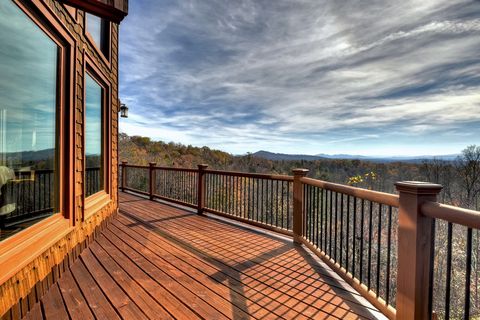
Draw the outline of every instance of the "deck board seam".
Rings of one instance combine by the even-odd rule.
[[[329,273],[322,270],[320,269],[323,267],[317,266],[312,266],[312,270],[313,268],[315,271],[323,276],[328,278],[335,282],[345,283],[343,280],[339,279],[336,277],[331,276]],[[332,286],[336,286],[339,290],[343,290],[349,293],[349,294],[353,294],[359,296],[359,294],[352,289],[350,291],[341,286],[337,285],[334,282],[333,284],[324,280],[320,279],[319,281],[321,281],[327,284]],[[311,258],[308,252],[303,252],[307,255]]]
[[[317,308],[315,308],[318,310],[321,310]],[[352,312],[351,310],[350,312]],[[340,306],[340,308],[341,308],[341,307]]]
[[[174,295],[161,284],[157,282],[154,278],[145,271],[132,260],[131,260],[129,256],[125,255],[126,259],[129,259],[132,264],[139,270],[145,274],[148,277],[158,286],[162,288],[167,292],[181,304],[187,309],[198,316],[198,318],[202,318],[200,314],[196,313],[195,310],[191,309],[188,305],[184,303]],[[105,245],[104,243],[103,245],[103,239],[100,238],[99,241],[100,246],[106,250]],[[106,236],[104,241],[108,241],[111,245],[111,246],[115,246],[115,244],[111,243]],[[175,318],[174,314],[167,309],[169,308],[166,308],[167,312],[173,316]],[[114,248],[123,254],[121,250],[116,247]],[[157,298],[153,297],[156,301],[160,303],[160,302]],[[116,258],[114,257],[109,253],[110,256],[114,259]]]
[[[186,265],[188,265],[193,269],[197,270],[197,272],[202,274],[208,279],[216,284],[220,285],[225,287],[226,289],[231,290],[231,288],[219,281],[202,272],[198,267],[191,264],[191,262],[186,261],[183,259],[176,256],[172,253],[169,253],[173,256],[178,260],[183,262]],[[242,297],[248,300],[252,302],[251,303],[258,306],[259,307],[264,309],[264,308],[253,300],[247,298],[247,297],[244,296]],[[201,282],[197,281],[198,282],[214,293],[215,293],[214,288],[210,287],[205,284]],[[181,272],[188,275],[187,271],[182,268],[178,267],[177,267]],[[163,259],[164,260],[171,265],[174,266],[172,262],[167,260]],[[228,303],[234,303],[230,301],[221,296],[220,297],[225,299]],[[141,244],[137,239],[132,238],[132,241],[135,241]],[[119,232],[125,233],[125,231],[118,228]],[[170,252],[165,248],[161,248],[167,252]],[[155,254],[157,253],[150,249],[151,252]],[[237,292],[238,296],[242,294]],[[241,307],[237,305],[237,307],[239,307],[240,308]]]
[[[365,307],[357,302],[359,301],[355,301],[354,299],[349,299],[350,302],[358,305],[362,307]],[[320,281],[324,283],[329,286],[331,286],[331,283],[323,281],[320,279],[319,279],[311,278],[316,281]],[[338,287],[336,287],[340,290],[344,291],[344,288]],[[346,291],[346,293],[351,294],[352,292],[350,291]],[[316,270],[315,270],[315,271],[319,272]],[[376,309],[371,309],[374,310]],[[322,274],[323,276],[323,273]]]
[[[176,269],[181,273],[190,278],[192,282],[196,284],[196,286],[200,286],[210,291],[220,299],[225,302],[230,303],[229,301],[218,295],[213,291],[209,288],[205,286],[196,279],[190,275],[184,272],[164,259],[160,256],[156,255],[154,251],[147,247],[144,248],[149,251],[159,259],[161,259],[166,264]],[[151,260],[151,258],[146,256],[145,252],[140,252],[122,239],[116,234],[112,232],[112,236],[118,237],[118,241],[122,241],[134,251],[138,254],[142,256],[144,259],[150,263],[156,268],[161,271],[163,271],[161,267],[156,262]],[[186,290],[190,291],[192,294],[197,296],[210,306],[226,316],[228,319],[229,315],[221,311],[217,306],[213,305],[210,299],[206,299],[198,295],[194,289],[189,286],[187,286],[183,283],[176,281],[179,285],[183,286]],[[130,237],[133,241],[138,243],[138,245],[143,245],[129,235],[125,233],[126,236]],[[175,278],[165,272],[171,279],[175,280]],[[237,312],[242,310],[238,309]],[[245,313],[245,316],[249,315]]]
[[[179,301],[181,302],[188,308],[193,312],[199,316],[200,318],[205,319],[205,317],[201,314],[198,311],[182,301],[182,297],[176,295],[178,294],[169,288],[164,285],[164,284],[160,283],[158,279],[152,277],[152,275],[147,272],[147,275],[159,285],[161,286]],[[120,248],[107,237],[105,236],[106,239],[121,252],[123,252],[121,248]],[[127,256],[131,261],[133,263],[140,269],[143,270],[143,268],[135,261],[129,256]],[[146,261],[154,266],[156,266],[152,263],[147,259],[145,259]],[[193,295],[197,296],[189,290],[185,288],[185,290],[189,291]],[[170,279],[171,279],[175,281],[176,280],[170,277]],[[160,271],[164,273],[164,271],[159,269]]]

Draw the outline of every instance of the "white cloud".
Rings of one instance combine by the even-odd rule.
[[[131,14],[122,26],[121,45],[121,96],[129,105],[137,127],[148,126],[155,128],[157,137],[168,140],[162,136],[178,138],[178,142],[213,145],[237,153],[273,148],[284,148],[283,152],[320,153],[328,141],[337,141],[338,152],[347,153],[353,142],[367,148],[372,143],[385,144],[395,142],[399,150],[408,150],[408,144],[423,142],[424,148],[437,144],[439,138],[446,144],[455,142],[457,148],[476,141],[472,138],[458,139],[458,133],[467,129],[480,134],[480,98],[478,91],[480,84],[480,36],[480,7],[472,0],[399,1],[341,2],[307,0],[293,3],[289,1],[240,1],[191,0],[179,2],[142,1],[132,4]],[[436,133],[443,128],[450,129],[451,137],[440,137]],[[371,137],[364,141],[357,137]],[[309,152],[308,148],[321,148]],[[143,116],[137,120],[135,113]]]

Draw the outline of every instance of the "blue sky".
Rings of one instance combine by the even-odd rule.
[[[468,144],[480,144],[480,0],[351,0],[341,1],[319,0],[222,0],[136,0],[130,2],[129,15],[121,25],[120,48],[120,97],[130,108],[130,117],[121,121],[120,130],[129,134],[148,136],[154,139],[217,148],[236,154],[266,150],[285,153],[342,153],[372,155],[422,155],[458,153]]]

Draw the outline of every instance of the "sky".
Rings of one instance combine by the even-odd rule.
[[[56,139],[55,131],[56,127],[56,110],[57,54],[58,46],[41,30],[11,1],[0,1],[0,37],[2,41],[0,49],[0,165],[4,165],[6,153],[14,153],[22,151],[36,151],[54,148]]]
[[[129,119],[121,119],[120,131],[133,135],[148,136],[155,140],[170,141],[219,149],[235,154],[243,154],[260,150],[294,154],[353,154],[382,156],[441,155],[458,153],[469,144],[480,144],[480,1],[476,0],[237,0],[135,0],[130,2],[129,15],[121,25],[120,44],[120,98],[130,107]]]

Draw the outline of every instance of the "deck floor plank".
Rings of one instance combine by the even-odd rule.
[[[166,319],[173,319],[157,301],[156,301],[139,285],[111,258],[108,255],[98,244],[94,243],[89,248],[104,268],[123,290],[128,295],[131,300],[135,302],[139,309],[143,311],[148,318],[153,319],[157,318]]]
[[[70,272],[66,272],[61,278],[58,283],[58,284],[68,312],[72,319],[79,319],[86,320],[95,319],[95,318],[88,305],[80,290],[75,282],[74,278]]]
[[[112,233],[107,235],[111,239],[116,236],[122,238],[128,244],[147,259],[153,263],[160,269],[164,270],[168,269],[172,270],[174,268],[178,270],[176,273],[176,279],[180,278],[179,271],[188,276],[192,279],[187,279],[185,285],[190,286],[194,284],[191,290],[209,297],[209,301],[214,303],[219,310],[224,310],[229,317],[234,311],[234,319],[245,319],[251,316],[257,319],[279,319],[278,315],[276,316],[266,309],[250,300],[246,301],[246,297],[239,295],[237,291],[232,291],[230,287],[217,282],[187,263],[179,259],[173,259],[169,258],[169,254],[166,250],[167,245],[160,247],[144,238],[137,237],[135,233],[128,235],[128,229],[124,229],[121,225],[117,228],[110,226]],[[256,313],[252,315],[250,307],[256,308]],[[146,247],[150,248],[147,250],[143,249]],[[203,285],[205,289],[200,288]],[[233,310],[230,306],[234,306]],[[250,311],[250,315],[246,312]],[[188,281],[191,281],[189,285]]]
[[[268,317],[290,319],[297,317],[301,318],[302,315],[283,304],[279,303],[260,291],[252,291],[253,288],[247,287],[239,280],[241,276],[233,277],[226,277],[226,274],[220,274],[222,270],[214,268],[200,260],[196,260],[186,254],[179,251],[180,249],[176,248],[167,242],[163,244],[157,237],[154,241],[150,241],[149,246],[153,246],[156,252],[166,259],[168,259],[172,264],[183,267],[186,271],[194,275],[196,279],[203,280],[204,285],[208,286],[218,293],[222,293],[226,296],[232,295],[232,302],[240,307],[243,303],[249,309],[252,316],[263,319]],[[148,238],[140,239],[141,232],[140,227],[131,227],[138,231],[130,235],[141,243],[148,244]],[[118,228],[115,233],[118,234],[126,229],[116,222],[110,228]],[[210,274],[203,274],[198,270],[210,271]],[[223,282],[228,283],[222,288],[219,284]],[[261,305],[256,301],[261,300]],[[229,293],[225,289],[233,291]],[[177,253],[175,257],[172,252]],[[177,256],[183,257],[180,260]],[[255,310],[254,314],[251,310]]]
[[[70,270],[78,285],[89,306],[97,319],[121,319],[117,313],[114,308],[105,296],[100,288],[95,281],[91,276],[89,272],[84,265],[82,261],[78,260],[71,266]]]
[[[318,318],[323,311],[342,319],[357,318],[357,314],[352,314],[349,310],[356,310],[361,315],[368,317],[371,313],[349,296],[353,293],[339,288],[335,291],[317,277],[315,282],[320,282],[324,288],[317,287],[311,295],[304,295],[296,301],[296,296],[302,293],[296,286],[303,283],[295,278],[300,277],[306,278],[304,274],[292,270],[292,276],[287,276],[276,269],[290,265],[297,269],[304,259],[291,244],[280,246],[270,239],[266,241],[264,236],[248,233],[242,234],[236,230],[231,230],[232,226],[227,226],[219,223],[220,229],[213,222],[210,229],[197,220],[195,224],[190,224],[182,219],[181,224],[176,219],[169,219],[167,211],[165,216],[160,216],[158,220],[169,221],[167,222],[157,222],[161,225],[161,230],[179,240],[180,236],[198,249],[223,262],[235,269],[238,264],[240,268],[248,270],[248,274],[253,275],[253,280],[260,280],[257,285],[273,286],[273,288],[293,297],[293,300],[287,300],[287,305],[289,304],[304,314],[315,314]],[[140,207],[137,203],[128,208],[137,216],[147,221],[153,221],[160,213],[156,212],[155,216],[149,216],[150,210],[142,204]],[[237,239],[228,239],[238,233],[242,241],[243,249],[237,245]],[[204,238],[199,230],[207,230],[209,237],[214,237],[214,240]],[[281,260],[275,266],[267,268],[267,265],[276,261],[271,259]],[[350,300],[350,305],[343,300]],[[192,234],[191,242],[188,233]],[[313,283],[313,287],[319,284]],[[286,246],[286,250],[281,249]]]
[[[69,316],[67,312],[60,292],[57,283],[49,290],[49,293],[42,302],[43,309],[45,318],[48,318],[62,320],[68,320]]]
[[[206,301],[214,297],[207,295],[203,288],[198,288],[200,291],[196,291],[191,288],[185,286],[187,280],[188,281],[194,282],[186,279],[185,275],[175,273],[172,267],[164,266],[164,268],[159,267],[154,263],[157,261],[151,261],[150,256],[146,256],[134,250],[125,242],[111,235],[108,236],[111,242],[121,250],[129,253],[129,257],[138,264],[138,266],[150,274],[162,285],[172,293],[179,296],[205,319],[228,319],[228,317],[221,312],[225,310],[218,310]],[[150,251],[145,246],[141,249],[144,253]]]
[[[87,252],[82,253],[81,258],[87,269],[88,269],[99,286],[115,308],[120,314],[123,319],[148,319],[146,315],[142,311],[118,285],[108,273],[115,270],[108,270],[108,272],[104,269],[91,253],[90,249],[86,249]]]
[[[175,296],[158,283],[152,276],[139,267],[127,256],[110,242],[110,241],[103,236],[98,239],[98,244],[118,263],[146,290],[149,292],[156,301],[162,304],[169,313],[175,315],[176,318],[187,319],[201,319],[201,317],[192,310],[180,299]]]
[[[179,319],[183,320],[208,319],[256,320],[285,319],[387,319],[327,267],[289,239],[206,216],[199,216],[189,210],[163,203],[150,201],[132,194],[120,193],[120,212],[100,235],[50,290],[43,297],[27,315],[26,319]]]
[[[26,314],[25,319],[28,320],[42,320],[44,319],[43,314],[41,309],[41,305],[40,303],[36,303],[33,308]]]

